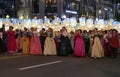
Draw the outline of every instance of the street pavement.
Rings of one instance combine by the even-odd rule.
[[[53,56],[49,56],[31,55],[24,55],[18,54],[16,55],[0,55],[0,77],[120,77],[120,55],[118,55],[118,57],[114,59],[105,57],[106,58],[98,59],[94,59],[89,57],[83,58],[75,57],[71,56],[65,57]]]

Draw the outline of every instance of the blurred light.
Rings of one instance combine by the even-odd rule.
[[[37,16],[34,16],[34,19],[37,19]]]
[[[98,21],[98,18],[96,18],[96,21]]]
[[[25,16],[21,16],[20,19],[23,19],[24,17]]]
[[[108,11],[107,7],[106,9],[105,7],[104,10]]]
[[[66,17],[66,15],[64,15],[61,17],[65,19]]]
[[[7,15],[6,14],[6,18],[9,18],[11,16]]]
[[[101,12],[103,11],[99,10],[99,14],[103,13]]]
[[[14,5],[12,5],[12,9],[14,9]]]
[[[70,7],[69,3],[68,5],[68,9]]]
[[[76,13],[78,12],[74,11],[66,10],[66,13],[78,14]]]
[[[45,20],[47,17],[48,16],[44,16]]]
[[[116,4],[119,6],[120,6],[120,3]]]

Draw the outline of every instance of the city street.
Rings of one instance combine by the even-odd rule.
[[[120,77],[120,0],[0,0],[0,77]],[[69,55],[67,56],[51,56],[33,55],[36,54],[42,54],[47,55]],[[105,55],[110,57],[99,58]],[[91,53],[94,58],[89,57]],[[32,54],[30,55],[22,55],[24,54]],[[118,55],[116,54],[118,48]],[[87,57],[83,57],[87,55],[85,54],[89,55]],[[70,53],[74,53],[74,56]],[[74,57],[76,56],[82,56],[80,57]]]
[[[28,55],[1,55],[0,58],[0,77],[120,77],[120,55],[115,59],[104,57],[106,58],[98,59],[94,59],[89,57],[85,58],[72,57],[72,56],[65,57],[51,56],[42,56],[36,55],[32,56]]]

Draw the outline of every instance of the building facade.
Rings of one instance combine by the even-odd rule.
[[[96,18],[102,18],[106,19],[113,18],[115,15],[116,11],[120,10],[119,9],[120,3],[119,5],[119,0],[0,0],[0,5],[1,3],[0,10],[0,17],[5,17],[5,15],[10,15],[10,17],[27,18],[35,18],[33,17],[40,18],[44,18],[44,16],[47,16],[49,18],[53,18],[54,14],[55,15],[61,18],[62,16],[71,17],[75,17],[79,18],[81,15],[85,15],[87,17],[91,16],[91,15],[95,17]]]

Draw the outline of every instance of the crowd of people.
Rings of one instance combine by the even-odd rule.
[[[102,58],[106,56],[108,57],[115,58],[119,52],[120,36],[117,30],[113,29],[109,30],[102,31],[104,30],[99,30],[96,28],[93,30],[88,30],[90,31],[78,29],[74,32],[75,31],[68,32],[66,28],[64,27],[59,31],[55,31],[51,28],[46,29],[42,28],[43,29],[39,32],[38,33],[37,28],[32,27],[31,29],[24,28],[24,30],[23,31],[19,29],[13,30],[14,28],[15,27],[11,26],[10,25],[9,30],[5,31],[5,27],[3,23],[3,27],[0,30],[0,53],[4,52],[8,52],[10,54],[14,54],[20,52],[18,51],[22,51],[22,54],[27,55],[46,55],[44,56],[50,55],[67,56],[71,54],[72,54],[77,57],[84,57],[89,56],[95,58]]]

